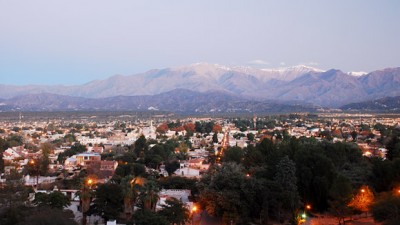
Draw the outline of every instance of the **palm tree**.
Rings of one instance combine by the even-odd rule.
[[[128,218],[129,220],[133,213],[135,204],[139,195],[140,188],[142,187],[143,183],[143,178],[139,177],[128,176],[124,178],[123,178],[121,182],[123,192],[124,200],[124,213],[125,213],[127,220]]]
[[[89,210],[91,201],[93,196],[93,193],[90,186],[92,183],[92,182],[89,178],[87,185],[84,181],[81,191],[78,194],[80,198],[80,203],[82,214],[82,225],[86,225],[87,221],[87,211]]]
[[[148,180],[145,184],[141,193],[141,200],[143,204],[143,208],[145,209],[149,209],[150,210],[155,211],[156,207],[156,205],[159,199],[159,194],[158,196],[159,190],[159,189],[154,181],[150,180]]]

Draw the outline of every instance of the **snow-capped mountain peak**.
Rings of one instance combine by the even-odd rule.
[[[354,71],[346,73],[349,75],[359,77],[367,74],[369,73],[361,71],[355,72],[357,71]]]

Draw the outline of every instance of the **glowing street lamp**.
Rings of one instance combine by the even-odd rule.
[[[196,205],[193,205],[191,212],[192,213],[191,218],[192,216],[192,222],[191,220],[192,224],[193,225],[194,223],[194,215],[197,211],[198,209]]]
[[[32,158],[29,162],[30,165],[34,168],[36,175],[36,190],[38,187],[39,171],[39,165],[35,165],[36,163],[37,162],[33,159]]]

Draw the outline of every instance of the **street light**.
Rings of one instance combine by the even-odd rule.
[[[194,224],[194,215],[198,209],[196,205],[193,205],[191,212],[192,212],[191,215],[192,213],[191,217],[192,215],[192,225]]]
[[[80,195],[80,200],[82,215],[82,225],[86,225],[87,221],[87,211],[88,211],[90,207],[91,197],[91,191],[92,185],[94,182],[94,180],[90,178],[85,182],[84,181],[83,186]]]
[[[38,189],[38,185],[39,171],[39,165],[37,165],[34,159],[31,159],[29,163],[30,163],[30,164],[34,170],[36,174],[36,189]]]

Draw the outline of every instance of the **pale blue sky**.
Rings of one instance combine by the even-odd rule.
[[[129,75],[153,69],[185,65],[197,62],[206,62],[230,65],[243,65],[259,67],[276,67],[306,64],[325,69],[336,68],[345,71],[371,71],[388,67],[400,67],[400,1],[371,0],[295,0],[291,1],[279,0],[274,1],[262,0],[145,0],[141,1],[127,0],[110,1],[102,0],[34,0],[0,0],[0,84],[80,84],[96,79],[103,79],[116,74]]]

